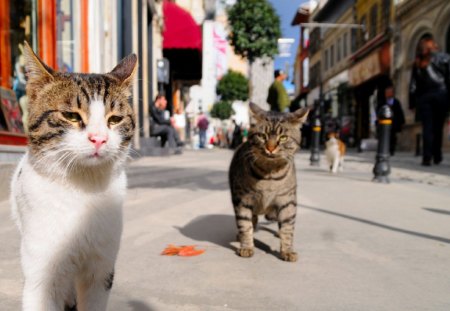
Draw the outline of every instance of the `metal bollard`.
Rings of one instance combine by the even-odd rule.
[[[316,115],[314,119],[311,134],[312,138],[311,139],[311,148],[310,165],[313,166],[319,166],[320,164],[320,144],[321,126],[320,117]]]
[[[386,104],[379,109],[378,114],[378,125],[377,129],[378,137],[378,145],[375,165],[373,169],[374,176],[373,181],[383,183],[389,183],[388,175],[390,174],[390,168],[389,159],[390,155],[389,151],[390,141],[390,133],[392,125],[392,116],[393,116],[391,108]]]

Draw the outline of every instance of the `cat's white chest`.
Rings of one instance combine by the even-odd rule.
[[[55,252],[64,252],[75,258],[92,255],[97,256],[110,256],[116,253],[119,245],[122,228],[122,213],[121,209],[125,192],[126,182],[124,173],[120,174],[101,191],[86,192],[74,186],[53,181],[37,173],[29,164],[26,158],[20,163],[14,179],[12,193],[15,201],[13,212],[22,234],[22,252],[37,253],[42,249],[46,249],[49,257]]]

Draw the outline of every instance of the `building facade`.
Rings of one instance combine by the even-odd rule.
[[[162,58],[162,37],[163,23],[162,0],[78,0],[6,0],[0,2],[0,83],[2,98],[10,98],[1,102],[8,102],[9,107],[2,107],[0,114],[0,145],[26,145],[27,96],[24,92],[25,83],[24,74],[24,59],[22,55],[23,40],[29,42],[35,52],[50,66],[60,71],[73,72],[85,72],[103,73],[112,70],[119,60],[131,53],[136,53],[139,58],[139,67],[138,78],[133,88],[133,97],[132,104],[137,116],[137,130],[134,141],[134,148],[139,149],[141,137],[149,137],[148,108],[152,97],[156,90],[156,61]]]
[[[364,139],[376,137],[376,118],[377,107],[385,102],[384,94],[384,90],[391,81],[391,62],[392,48],[391,41],[392,37],[393,13],[393,1],[389,0],[356,0],[354,7],[354,21],[365,28],[354,32],[353,41],[353,48],[354,52],[350,59],[351,63],[349,71],[349,83],[352,88],[356,102],[355,117],[355,137],[358,148],[361,147],[361,143]]]

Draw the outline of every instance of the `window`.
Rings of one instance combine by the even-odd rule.
[[[327,50],[329,49],[325,50],[324,68],[325,72],[326,71],[328,70],[329,62],[329,50]]]
[[[358,30],[359,36],[358,41],[356,49],[363,46],[365,44],[366,40],[366,33],[368,33],[367,21],[367,17],[365,15],[361,17],[360,21],[360,25],[361,25],[365,28]]]
[[[311,67],[310,68],[310,76],[309,74],[310,82],[310,88],[312,89],[316,87],[320,84],[320,78],[321,62],[319,61]]]
[[[358,35],[363,31],[355,29],[351,29],[351,52],[354,53],[358,48]]]
[[[310,32],[310,55],[313,55],[317,53],[320,49],[320,31],[322,31],[318,28],[316,28]]]
[[[57,13],[57,61],[58,69],[64,72],[73,72],[75,69],[75,57],[74,52],[75,48],[74,29],[74,21],[73,17],[74,11],[73,4],[72,0],[58,0],[56,3],[57,9],[56,11]]]
[[[339,38],[337,42],[337,53],[336,62],[339,63],[341,59],[341,53],[342,49],[341,48],[342,42],[342,38]]]
[[[389,27],[390,22],[391,6],[391,0],[383,0],[382,3],[382,24],[384,27],[384,29],[388,29],[386,28]]]
[[[330,69],[334,66],[334,62],[335,48],[334,44],[333,44],[330,49],[330,61],[329,66],[330,64]]]
[[[370,23],[369,38],[371,39],[375,37],[378,32],[378,4],[374,4],[371,9],[370,12]]]
[[[348,33],[346,33],[348,32],[344,33],[343,42],[343,58],[346,58],[347,57],[348,49]]]

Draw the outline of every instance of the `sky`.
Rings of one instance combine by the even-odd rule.
[[[275,57],[275,69],[285,69],[285,63],[289,62],[290,67],[289,80],[292,81],[293,79],[293,67],[295,63],[295,57],[299,39],[300,31],[300,26],[291,26],[291,23],[296,13],[299,6],[303,3],[308,2],[307,0],[269,0],[269,1],[275,9],[280,17],[282,34],[284,38],[291,38],[295,40],[295,41],[291,48],[291,55],[289,58],[283,57]]]

